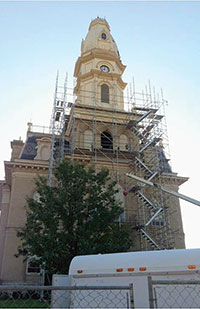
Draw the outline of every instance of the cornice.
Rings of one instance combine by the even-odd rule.
[[[66,132],[66,136],[69,137],[70,135],[71,130],[72,126],[72,121],[73,117],[77,120],[81,121],[86,119],[84,115],[88,115],[90,119],[89,120],[87,116],[87,121],[92,121],[95,115],[96,118],[101,117],[102,111],[106,117],[110,117],[110,119],[113,119],[113,112],[115,116],[115,119],[116,123],[118,118],[123,119],[123,123],[119,122],[119,124],[124,125],[124,121],[126,121],[128,117],[129,113],[123,110],[117,110],[113,111],[113,108],[97,107],[96,105],[95,109],[91,106],[83,104],[75,104],[77,105],[73,106],[73,112],[71,109],[70,116]],[[135,117],[139,117],[136,112],[132,112],[131,114],[135,119]]]
[[[68,124],[66,132],[66,136],[69,137],[70,135],[72,125],[72,121],[73,117],[77,120],[79,120],[83,119],[91,122],[94,117],[97,118],[103,113],[101,112],[105,113],[106,118],[109,117],[113,120],[113,114],[114,116],[115,122],[121,124],[121,120],[123,117],[123,124],[125,127],[128,123],[130,119],[135,120],[141,117],[141,114],[138,114],[136,109],[131,112],[128,112],[124,110],[119,109],[113,110],[113,108],[109,107],[108,108],[101,106],[97,106],[96,104],[95,109],[93,106],[80,103],[76,103],[72,108],[70,112],[70,115]],[[160,115],[156,115],[155,119],[159,119]],[[89,118],[84,116],[87,115],[92,119],[87,119]],[[119,118],[119,123],[118,121]]]
[[[108,108],[95,106],[95,109],[94,108],[93,106],[81,104],[79,104],[81,103],[77,104],[76,103],[75,110],[80,108],[81,109],[90,110],[94,111],[94,109],[96,113],[96,111],[102,111],[100,112],[105,111],[106,113],[108,112],[112,114],[114,113],[115,114],[122,114],[126,116],[126,118],[129,114],[130,116],[130,113],[124,110],[117,110],[117,109],[115,110]],[[135,112],[131,112],[132,115],[135,115],[136,117],[137,113]]]
[[[4,161],[5,165],[5,168],[12,168],[27,169],[44,170],[48,170],[49,166],[49,161],[46,162],[30,160],[23,160],[19,159],[16,161]]]
[[[103,166],[105,167],[106,165],[112,169],[113,167],[113,157],[117,158],[116,157],[116,155],[112,153],[112,150],[110,153],[106,153],[106,158],[105,155],[104,156],[103,152],[98,152],[98,161],[96,162],[97,166]],[[89,163],[94,164],[93,158],[94,160],[93,152],[85,150],[83,150],[87,153],[83,155],[83,153],[81,156],[82,151],[79,151],[79,149],[76,149],[75,152],[73,159],[76,161],[89,164]],[[127,151],[127,158],[119,158],[118,167],[122,169],[125,168],[126,170],[129,166],[131,161],[133,161],[129,159],[132,158],[133,154],[135,157],[136,153],[135,152],[130,154]],[[70,155],[66,155],[65,157],[70,159],[71,157]],[[108,161],[108,156],[111,159],[109,160]],[[87,154],[87,158],[86,156]]]
[[[14,161],[4,161],[5,169],[5,175],[6,183],[9,185],[11,185],[12,181],[12,174],[17,171],[19,172],[19,171],[23,173],[30,173],[28,172],[35,173],[45,173],[48,171],[49,167],[49,162],[43,163],[36,161],[28,160],[24,160],[18,159]]]
[[[110,61],[114,61],[117,65],[121,72],[121,74],[123,73],[126,67],[126,66],[122,64],[118,56],[112,51],[110,51],[102,49],[95,49],[97,48],[93,49],[89,52],[83,53],[77,60],[74,71],[74,77],[79,77],[79,73],[81,64],[82,64],[96,58]]]
[[[90,157],[84,157],[80,155],[74,154],[74,155],[73,159],[78,162],[85,163],[90,163],[92,158]],[[66,155],[65,158],[70,159],[73,157],[70,155]]]
[[[188,181],[189,177],[178,176],[177,173],[162,173],[161,178],[161,179],[162,184],[169,184],[176,185],[180,186],[181,185],[187,181]]]
[[[87,80],[93,79],[95,77],[104,77],[108,80],[113,80],[115,79],[121,88],[124,90],[127,84],[128,83],[123,82],[123,81],[120,74],[114,73],[105,73],[101,71],[96,69],[92,69],[90,72],[80,75],[78,79],[77,78],[77,83],[75,89],[74,88],[75,93],[77,93],[79,89],[80,83]]]

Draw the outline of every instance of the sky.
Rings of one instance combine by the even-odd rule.
[[[180,187],[180,192],[200,201],[199,184],[200,167],[199,163],[200,153],[200,124],[199,120],[200,110],[200,89],[199,85],[200,67],[200,2],[174,1],[69,1],[32,2],[26,1],[2,1],[0,5],[0,100],[1,110],[0,114],[1,134],[0,169],[0,179],[4,179],[4,173],[3,160],[10,160],[10,141],[20,138],[25,141],[27,129],[27,122],[31,122],[35,125],[49,126],[53,102],[56,74],[58,69],[60,73],[60,84],[64,84],[64,75],[68,71],[68,87],[73,87],[73,75],[74,65],[80,53],[81,41],[87,33],[90,21],[98,16],[106,19],[110,26],[112,34],[118,46],[122,61],[127,67],[123,75],[123,81],[130,83],[134,77],[136,88],[140,91],[149,81],[159,92],[162,87],[167,102],[166,112],[172,168],[178,175],[190,177],[188,181]],[[200,248],[200,207],[181,201],[181,208],[187,248]]]

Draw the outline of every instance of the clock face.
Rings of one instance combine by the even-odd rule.
[[[108,66],[104,65],[103,64],[100,68],[101,71],[104,72],[109,72],[110,70]]]

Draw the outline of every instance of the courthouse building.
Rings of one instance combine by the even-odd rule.
[[[175,197],[169,196],[158,189],[146,186],[127,176],[126,173],[136,175],[176,191],[188,178],[179,176],[173,172],[169,162],[167,147],[165,119],[162,109],[165,101],[161,95],[156,95],[149,85],[141,92],[135,90],[134,84],[126,91],[127,85],[121,78],[126,67],[123,63],[116,43],[111,34],[109,25],[105,19],[97,18],[90,23],[88,32],[81,44],[81,53],[76,62],[74,73],[76,80],[73,102],[66,102],[67,85],[65,85],[61,98],[56,92],[51,124],[51,130],[47,133],[38,132],[30,122],[28,126],[26,141],[16,140],[11,141],[11,160],[5,162],[5,180],[0,182],[1,213],[0,222],[0,283],[7,283],[15,282],[22,283],[41,283],[40,269],[31,264],[31,260],[24,262],[23,257],[15,258],[20,241],[16,235],[16,231],[26,223],[26,197],[36,195],[35,188],[35,179],[37,175],[45,175],[51,177],[51,164],[55,163],[62,149],[65,156],[88,165],[94,165],[97,171],[103,167],[107,167],[113,180],[117,181],[119,192],[117,196],[122,202],[124,212],[119,219],[120,224],[129,224],[132,228],[132,234],[133,242],[131,250],[154,250],[180,248],[185,248],[184,235],[179,200]],[[56,146],[51,147],[52,143]]]

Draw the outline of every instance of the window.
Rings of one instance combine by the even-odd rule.
[[[151,224],[154,226],[164,226],[164,220],[162,215],[157,216],[154,220],[153,220]]]
[[[112,136],[107,132],[103,132],[101,135],[101,144],[102,148],[107,149],[113,149],[113,145]]]
[[[102,33],[101,36],[102,39],[105,40],[106,40],[107,37],[105,33]]]
[[[156,220],[153,220],[152,223],[153,226],[164,226],[164,221],[158,220],[160,221]]]
[[[104,103],[109,103],[109,89],[108,85],[104,84],[102,85],[101,86],[101,102]]]
[[[26,273],[29,274],[39,274],[41,273],[41,269],[39,265],[38,267],[38,264],[35,258],[28,258],[26,268]]]
[[[62,112],[56,112],[56,114],[55,121],[59,121],[61,113]]]

